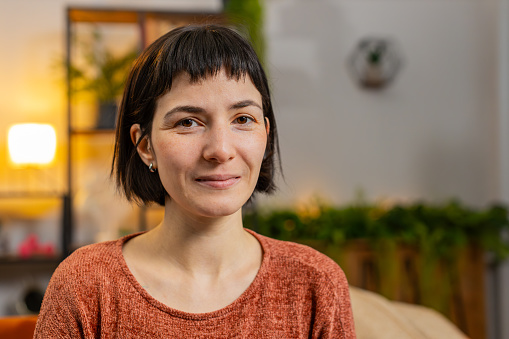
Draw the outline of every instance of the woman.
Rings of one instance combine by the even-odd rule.
[[[243,228],[241,209],[255,192],[271,193],[275,188],[273,179],[278,148],[276,127],[266,77],[253,49],[240,35],[224,27],[208,25],[178,28],[161,37],[145,50],[135,64],[128,78],[119,114],[113,169],[117,183],[128,199],[163,204],[165,212],[163,221],[151,231],[127,236],[119,240],[87,246],[78,250],[62,263],[54,274],[47,290],[36,330],[36,338],[134,338],[355,338],[347,282],[341,269],[329,258],[305,246],[270,239]]]

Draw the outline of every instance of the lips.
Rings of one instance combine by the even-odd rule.
[[[241,176],[231,175],[226,175],[223,174],[219,175],[211,175],[201,176],[196,178],[196,182],[202,185],[210,188],[219,189],[227,189],[233,186],[240,181]]]

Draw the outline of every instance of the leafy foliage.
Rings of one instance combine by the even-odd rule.
[[[313,204],[304,208],[275,210],[259,213],[245,214],[244,221],[247,228],[256,228],[260,233],[279,239],[296,241],[304,239],[315,239],[338,245],[353,239],[366,239],[374,243],[384,240],[393,240],[399,243],[414,245],[438,257],[444,258],[453,257],[456,251],[472,242],[478,244],[485,250],[493,253],[497,259],[503,259],[509,256],[509,240],[503,236],[509,229],[508,210],[506,206],[496,205],[483,209],[470,208],[455,200],[442,204],[429,204],[421,202],[407,205],[396,205],[388,208],[381,205],[360,203],[339,208],[322,204]]]
[[[113,103],[122,94],[125,78],[131,65],[138,55],[138,50],[134,48],[123,54],[117,55],[102,45],[102,37],[99,31],[95,30],[91,41],[87,43],[82,42],[83,56],[84,61],[83,65],[72,64],[69,68],[69,75],[72,82],[72,90],[75,92],[83,91],[93,93],[99,102],[104,103]]]

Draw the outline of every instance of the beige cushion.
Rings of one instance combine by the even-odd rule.
[[[449,320],[439,313],[431,309],[421,306],[391,301],[375,293],[350,286],[350,291],[357,338],[362,339],[408,338],[415,339],[466,339],[467,337],[458,329]]]

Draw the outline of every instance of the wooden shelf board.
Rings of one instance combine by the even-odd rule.
[[[178,20],[185,19],[196,22],[208,22],[223,23],[225,22],[224,15],[220,12],[194,12],[172,11],[166,11],[139,9],[117,9],[105,8],[101,9],[97,8],[69,8],[69,17],[72,22],[105,23],[137,23],[145,17],[151,18],[171,20]]]
[[[139,19],[138,18],[138,13],[134,11],[120,10],[97,9],[93,10],[89,9],[69,9],[69,18],[74,22],[88,22],[92,23],[96,22],[111,23],[137,23]]]

